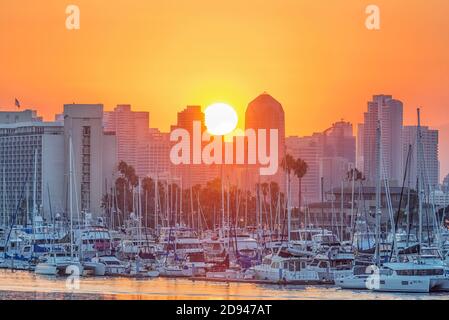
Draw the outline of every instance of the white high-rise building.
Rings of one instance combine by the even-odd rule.
[[[21,224],[30,224],[32,220],[34,202],[38,212],[48,221],[52,220],[58,215],[62,217],[68,217],[68,203],[69,143],[69,136],[72,136],[73,148],[73,169],[75,177],[73,187],[74,204],[73,209],[85,209],[96,215],[101,214],[101,204],[102,196],[105,192],[105,181],[111,186],[116,165],[115,150],[115,135],[104,134],[102,130],[102,114],[103,110],[101,105],[65,105],[64,110],[64,121],[43,122],[41,118],[36,116],[36,112],[27,110],[20,112],[0,112],[0,225]]]
[[[423,173],[425,184],[429,186],[433,190],[438,189],[439,185],[440,168],[439,161],[439,147],[438,149],[439,137],[438,130],[432,130],[427,127],[421,127],[421,141],[423,148]],[[409,169],[411,187],[415,189],[417,178],[417,147],[416,143],[417,137],[417,126],[404,126],[403,131],[403,149],[404,169],[405,167],[410,147],[411,145],[411,159]]]
[[[0,124],[0,210],[1,214],[0,225],[23,224],[32,223],[33,204],[36,203],[36,209],[46,217],[49,218],[65,210],[64,167],[64,130],[61,124],[37,121],[27,121],[14,123]],[[34,184],[36,188],[36,199],[34,199]],[[0,113],[2,117],[7,117],[7,113]]]
[[[64,172],[55,172],[55,174],[64,174],[66,178],[65,186],[68,186],[69,175],[64,173],[70,173],[70,163],[69,159],[70,151],[70,136],[72,141],[72,155],[74,166],[72,166],[73,177],[72,180],[74,184],[72,188],[74,200],[78,203],[72,208],[92,213],[96,216],[101,214],[102,195],[106,192],[107,184],[111,185],[116,166],[115,149],[115,136],[103,133],[103,105],[91,105],[69,104],[64,106],[64,126],[65,168]],[[67,212],[70,206],[67,203]]]
[[[372,101],[368,102],[368,110],[364,113],[363,136],[363,172],[366,179],[371,182],[376,181],[376,135],[378,124],[380,124],[381,132],[381,148],[382,168],[384,175],[388,177],[394,183],[398,184],[402,181],[403,167],[402,135],[403,121],[403,102],[393,99],[391,95],[375,95]]]

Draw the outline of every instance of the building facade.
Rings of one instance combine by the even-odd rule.
[[[116,144],[117,160],[124,161],[128,164],[134,167],[138,176],[143,177],[147,176],[150,171],[149,148],[150,132],[149,128],[150,122],[150,117],[149,112],[140,112],[132,111],[130,105],[119,105],[112,111],[104,112],[104,130],[107,132],[114,132],[116,137]]]
[[[248,104],[245,115],[245,130],[252,129],[257,133],[259,129],[265,129],[267,134],[265,142],[268,154],[272,147],[277,149],[278,157],[278,169],[276,174],[272,176],[259,176],[259,165],[252,166],[248,166],[248,170],[251,172],[249,176],[254,177],[254,181],[250,181],[249,184],[254,185],[259,182],[277,182],[282,191],[286,189],[285,182],[285,175],[281,167],[281,163],[286,154],[285,139],[285,114],[281,103],[267,93],[263,93]],[[278,133],[278,140],[276,146],[270,146],[270,129],[276,129]],[[258,155],[258,149],[248,145],[246,159],[248,159],[248,153]],[[257,141],[256,147],[260,145],[261,141]]]
[[[32,222],[33,209],[37,210],[48,218],[54,217],[65,210],[64,167],[64,133],[63,126],[55,123],[49,123],[38,121],[2,124],[0,124],[0,207],[1,216],[0,224],[4,225],[19,224],[28,224]],[[8,117],[5,113],[0,113],[3,119]],[[11,114],[10,118],[18,114]]]
[[[430,187],[431,191],[438,189],[439,187],[440,166],[439,161],[439,135],[438,130],[432,130],[427,127],[421,127],[421,141],[423,149],[422,159],[423,163],[423,175],[421,179],[424,179],[424,184]],[[404,162],[403,167],[406,168],[407,158],[410,150],[411,150],[410,159],[410,163],[408,169],[409,175],[410,175],[411,187],[415,188],[417,180],[417,169],[418,157],[416,140],[417,142],[417,126],[404,126],[403,131],[403,156]]]
[[[171,168],[170,156],[170,149],[171,145],[170,140],[170,134],[168,133],[161,132],[157,129],[152,128],[150,129],[149,148],[149,177],[156,178],[160,175],[167,175]]]
[[[326,192],[332,188],[341,185],[341,182],[346,180],[348,170],[355,165],[356,153],[356,140],[353,134],[353,129],[352,124],[342,121],[334,123],[330,128],[321,133],[315,133],[311,136],[301,137],[287,137],[286,144],[287,153],[291,155],[296,159],[299,158],[305,161],[308,166],[307,172],[301,182],[302,204],[316,202],[321,200],[321,188]],[[294,206],[297,206],[299,202],[299,182],[295,177],[292,182],[292,201]],[[323,189],[321,186],[321,178],[323,178]]]
[[[116,151],[112,144],[116,143],[115,136],[103,133],[103,105],[72,104],[64,105],[64,122],[65,172],[69,173],[65,177],[65,183],[68,187],[70,179],[72,182],[73,198],[74,200],[72,210],[89,212],[97,216],[101,214],[102,197],[106,190],[105,182],[113,180],[113,176],[116,169],[117,163],[115,154],[107,154],[106,151]],[[70,209],[68,204],[66,205],[67,213]],[[72,179],[69,177],[72,171]],[[72,159],[69,158],[71,153]]]
[[[403,105],[401,101],[393,99],[392,95],[374,95],[372,101],[368,102],[368,110],[364,113],[363,134],[363,171],[366,179],[371,182],[376,180],[377,165],[376,162],[376,138],[378,125],[381,129],[381,153],[382,165],[384,173],[393,183],[399,184],[402,178],[403,172],[402,132],[403,124]]]

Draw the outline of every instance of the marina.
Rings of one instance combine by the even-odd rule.
[[[0,290],[11,291],[12,283],[8,285],[8,280],[18,276],[30,283],[35,292],[55,292],[80,294],[141,295],[145,297],[160,294],[157,288],[174,286],[181,296],[196,295],[183,290],[183,285],[193,292],[207,286],[207,292],[217,290],[220,297],[222,287],[280,291],[282,297],[306,297],[312,292],[323,294],[328,291],[337,299],[348,296],[359,295],[368,299],[380,293],[420,294],[420,298],[432,297],[435,292],[440,299],[449,298],[449,233],[445,218],[426,195],[426,178],[421,174],[420,139],[420,110],[418,109],[417,151],[418,159],[417,193],[407,184],[408,166],[405,171],[400,196],[393,199],[387,176],[382,173],[380,145],[382,131],[377,127],[377,181],[372,194],[372,205],[365,208],[365,192],[360,183],[357,202],[355,182],[361,174],[354,168],[348,172],[347,185],[352,183],[351,204],[352,210],[347,224],[339,223],[336,212],[332,211],[330,226],[313,224],[307,216],[310,207],[294,208],[291,203],[290,176],[294,161],[288,154],[282,162],[287,177],[286,196],[279,192],[268,201],[262,194],[264,186],[257,183],[255,196],[242,198],[238,190],[218,179],[202,192],[215,192],[217,196],[212,204],[221,207],[220,217],[215,216],[213,225],[206,219],[200,199],[200,189],[183,189],[175,183],[176,179],[154,180],[148,178],[144,181],[136,176],[132,167],[121,161],[118,168],[127,189],[120,198],[114,189],[104,197],[103,214],[99,217],[77,207],[72,186],[76,177],[74,167],[68,167],[68,212],[47,221],[38,208],[34,192],[31,207],[26,211],[27,223],[17,224],[18,211],[10,216],[10,225],[2,226],[0,237],[0,266],[6,281],[1,283]],[[254,206],[254,221],[237,218],[244,200],[247,212],[249,200]],[[330,189],[328,203],[340,202],[344,208],[343,181],[340,199]],[[33,191],[36,189],[36,152],[34,163]],[[72,139],[69,135],[69,159],[73,158]],[[153,207],[148,211],[148,190],[152,195]],[[295,210],[300,218],[294,223],[292,217]],[[183,212],[183,202],[187,204],[187,212]],[[266,294],[261,294],[252,298],[264,298]],[[23,291],[21,282],[17,288]],[[153,291],[147,291],[154,284]]]

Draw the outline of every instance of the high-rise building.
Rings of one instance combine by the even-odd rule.
[[[320,160],[322,157],[322,147],[320,143],[320,134],[313,134],[315,135],[304,137],[286,137],[286,152],[296,159],[299,158],[306,162],[308,167],[306,175],[302,179],[301,184],[302,186],[301,190],[303,204],[314,202],[320,200]],[[299,202],[297,198],[299,191],[299,183],[296,178],[292,177],[291,194],[292,192],[292,205],[297,206]]]
[[[170,170],[171,164],[169,154],[170,156],[170,134],[161,132],[157,129],[150,128],[150,132],[149,145],[150,146],[149,153],[149,173],[150,177],[155,178],[161,175],[166,175]]]
[[[353,133],[353,126],[350,122],[340,121],[335,123],[328,129],[324,131],[322,136],[323,152],[323,157],[339,157],[345,159],[350,163],[355,164],[356,158],[356,139]]]
[[[358,124],[357,132],[356,149],[356,167],[359,171],[364,172],[364,159],[363,155],[364,137],[364,124]]]
[[[113,111],[104,112],[104,130],[107,132],[115,132],[117,144],[116,148],[117,152],[117,160],[124,161],[128,164],[134,167],[138,176],[143,177],[149,174],[150,169],[149,156],[149,125],[150,121],[149,116],[149,112],[140,112],[132,111],[130,105],[118,105]]]
[[[285,114],[282,105],[270,95],[264,92],[248,104],[245,116],[245,129],[252,129],[256,130],[265,129],[267,134],[266,138],[267,154],[272,147],[277,148],[278,156],[278,164],[279,164],[277,172],[274,176],[260,176],[260,180],[258,170],[259,166],[250,166],[251,176],[255,177],[255,181],[251,182],[255,184],[258,180],[262,182],[267,181],[273,181],[278,183],[281,190],[285,190],[285,179],[281,164],[282,160],[285,156]],[[270,129],[274,129],[278,131],[278,142],[276,146],[270,146]],[[247,152],[254,154],[258,154],[259,151],[249,146]],[[258,147],[261,142],[259,140],[257,144]]]
[[[215,164],[211,165],[207,165],[202,163],[198,164],[193,163],[195,149],[191,146],[190,151],[190,155],[191,163],[189,164],[172,165],[170,170],[172,177],[174,177],[182,180],[183,187],[188,187],[198,185],[205,185],[210,181],[220,176],[220,165]],[[205,120],[205,116],[201,109],[201,106],[187,106],[184,110],[178,113],[176,125],[172,126],[172,131],[179,128],[187,131],[190,136],[190,145],[193,146],[194,142],[194,123],[196,122],[200,123],[201,135],[206,131]],[[203,148],[208,142],[203,142],[201,144]],[[176,142],[172,142],[173,146]],[[200,157],[203,155],[195,155]],[[200,140],[203,137],[199,137]]]
[[[37,212],[49,221],[59,216],[68,218],[68,204],[69,148],[72,139],[73,205],[73,209],[86,210],[96,215],[101,213],[101,198],[105,191],[105,181],[111,186],[116,165],[115,154],[115,135],[103,134],[102,125],[102,105],[65,105],[64,110],[64,121],[44,122],[37,116],[35,111],[21,113],[13,112],[0,112],[0,224],[8,225],[12,223],[25,224],[32,222],[35,202]]]
[[[373,182],[376,180],[377,165],[376,159],[376,143],[377,129],[380,124],[381,131],[381,154],[382,172],[394,183],[399,184],[403,173],[402,131],[403,123],[403,102],[393,99],[391,95],[374,95],[372,101],[368,102],[368,110],[364,113],[363,136],[363,163],[364,175],[367,180]]]
[[[446,193],[449,193],[449,173],[444,179],[442,185],[442,191]]]
[[[102,197],[105,191],[105,182],[112,182],[113,176],[117,163],[115,155],[106,153],[115,150],[114,146],[116,142],[114,135],[104,134],[103,129],[103,105],[86,105],[68,104],[64,106],[64,122],[65,172],[72,172],[74,208],[79,208],[80,211],[90,212],[97,216],[101,213],[101,209]],[[67,187],[70,179],[68,173],[65,177]],[[70,161],[70,154],[72,154],[72,160]],[[70,209],[67,203],[67,211]]]
[[[32,222],[33,203],[37,204],[35,209],[45,217],[49,218],[52,210],[54,215],[65,211],[64,165],[64,128],[61,124],[36,121],[32,121],[28,118],[26,122],[6,123],[0,124],[0,208],[1,215],[0,224],[9,225],[14,222],[18,224],[26,224]],[[7,118],[8,114],[0,111],[0,118]],[[17,114],[9,114],[10,118]],[[34,184],[36,197],[34,198]]]
[[[321,200],[321,178],[323,178],[325,192],[335,187],[340,186],[341,182],[345,180],[349,168],[354,166],[356,150],[356,142],[351,123],[341,121],[335,123],[328,129],[321,133],[315,133],[311,136],[305,137],[288,137],[286,140],[287,153],[291,155],[296,159],[299,158],[303,160],[307,163],[308,167],[307,173],[302,180],[302,191],[303,199],[302,203],[309,202],[315,202]],[[299,183],[295,177],[292,182],[292,200],[294,205],[297,205],[299,201],[297,198]]]
[[[431,189],[436,190],[439,186],[440,167],[439,166],[439,148],[438,150],[439,137],[438,130],[432,130],[427,127],[421,127],[421,140],[423,152],[422,156],[423,166],[423,172],[424,184],[429,186]],[[403,131],[403,149],[404,169],[406,164],[410,146],[412,151],[409,169],[411,187],[415,189],[417,178],[417,143],[416,145],[417,137],[417,126],[404,126]]]

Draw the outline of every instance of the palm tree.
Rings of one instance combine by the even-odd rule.
[[[133,166],[129,165],[125,162],[121,161],[118,166],[118,171],[124,176],[127,181],[129,186],[132,187],[136,187],[138,184],[138,177]]]
[[[306,174],[308,170],[308,166],[306,162],[299,158],[295,161],[293,169],[295,175],[298,179],[299,186],[298,191],[298,212],[300,212],[301,208],[301,200],[302,179]]]
[[[286,193],[287,201],[286,199],[287,207],[286,205],[287,213],[286,211],[287,219],[287,228],[288,240],[290,240],[291,217],[290,192],[291,188],[291,174],[294,169],[296,162],[294,158],[289,154],[287,154],[283,160],[282,159],[281,165],[286,173],[287,173],[287,184]]]
[[[348,181],[353,181],[351,180],[358,181],[364,181],[365,179],[362,172],[360,171],[356,168],[351,168],[347,173],[347,177]]]
[[[281,165],[284,171],[288,173],[288,175],[290,175],[292,170],[294,169],[295,165],[295,159],[289,154],[287,154],[283,160],[282,159]]]

